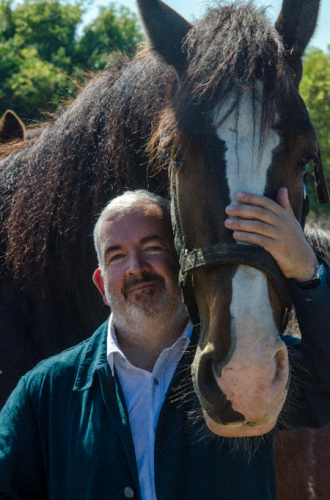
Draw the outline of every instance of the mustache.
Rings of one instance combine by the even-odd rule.
[[[127,298],[127,296],[131,288],[135,286],[139,285],[143,283],[147,283],[152,282],[152,283],[165,285],[165,279],[161,276],[155,273],[149,272],[151,273],[147,273],[143,274],[141,278],[132,277],[127,280],[121,290],[125,298]]]

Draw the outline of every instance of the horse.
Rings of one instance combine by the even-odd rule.
[[[42,132],[38,140],[27,141],[26,146],[3,159],[0,165],[2,270],[0,287],[3,347],[0,361],[3,401],[22,374],[40,360],[89,336],[107,315],[89,278],[96,264],[91,234],[97,215],[108,200],[128,188],[146,188],[166,195],[168,190],[167,166],[170,170],[176,243],[181,255],[181,281],[186,298],[193,293],[198,308],[200,340],[192,367],[193,382],[211,432],[228,437],[261,435],[273,428],[286,398],[288,374],[288,355],[279,334],[284,330],[286,313],[290,306],[283,277],[268,254],[257,248],[237,245],[224,225],[224,208],[242,188],[274,198],[280,186],[287,187],[294,212],[299,221],[303,219],[304,177],[308,163],[314,161],[320,201],[328,201],[316,135],[298,90],[302,72],[302,55],[315,29],[319,5],[317,0],[307,1],[285,0],[275,28],[252,3],[226,5],[211,9],[203,19],[192,25],[159,0],[138,0],[138,6],[151,45],[130,63],[124,61],[118,69],[100,74],[81,92],[76,101]],[[233,368],[238,375],[232,379],[227,373]],[[13,347],[18,356],[8,357]],[[259,310],[267,311],[261,319]],[[232,331],[233,317],[237,328]]]
[[[11,110],[7,110],[1,118],[0,121],[0,143],[6,143],[11,142],[15,140],[19,140],[23,141],[26,140],[26,129],[21,119],[17,116],[15,112]]]
[[[26,126],[17,114],[11,110],[7,110],[1,118],[0,121],[0,162],[10,154],[18,151],[23,148],[30,147],[38,140],[44,129],[52,124],[54,120],[52,116],[46,121],[35,122]]]
[[[251,4],[244,6],[230,5],[218,10],[211,10],[203,20],[191,26],[173,11],[156,1],[150,17],[150,2],[139,1],[139,5],[145,27],[154,51],[177,70],[179,86],[172,99],[170,109],[165,110],[150,141],[151,157],[163,157],[171,172],[172,205],[177,248],[180,255],[181,283],[189,307],[192,294],[199,313],[200,329],[199,342],[192,366],[192,379],[209,429],[216,434],[227,437],[260,435],[272,429],[285,400],[288,371],[287,349],[271,333],[283,332],[285,311],[289,309],[289,300],[277,269],[261,249],[237,245],[224,223],[226,204],[236,203],[235,194],[242,190],[263,194],[274,200],[280,186],[287,186],[294,213],[299,221],[303,219],[303,180],[307,163],[314,159],[318,170],[321,164],[318,143],[305,106],[297,92],[301,76],[301,56],[309,39],[299,30],[300,21],[309,35],[314,31],[318,2],[304,4],[298,24],[292,27],[295,2],[284,2],[276,27],[267,27],[257,12],[251,16]],[[319,195],[328,201],[326,190],[322,192],[323,178],[319,183]],[[260,310],[267,312],[261,317]]]

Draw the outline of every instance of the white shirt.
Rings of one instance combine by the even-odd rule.
[[[111,314],[108,328],[107,347],[107,359],[113,375],[115,368],[122,388],[126,403],[135,451],[142,500],[156,500],[154,476],[154,455],[155,435],[159,414],[168,388],[177,366],[189,343],[193,328],[192,323],[189,321],[180,338],[169,348],[162,351],[154,367],[152,373],[134,366],[130,363],[120,349],[114,328],[113,319]]]

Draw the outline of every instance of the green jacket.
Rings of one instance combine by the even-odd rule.
[[[126,498],[124,491],[128,487],[134,491],[134,498],[140,499],[139,485],[134,450],[125,403],[117,378],[112,376],[106,356],[107,322],[85,342],[43,362],[22,378],[0,414],[0,499],[35,500],[43,499],[58,500],[117,500]],[[245,446],[237,446],[238,440],[214,437],[206,429],[191,385],[190,366],[193,349],[188,349],[181,360],[160,413],[156,434],[155,455],[155,477],[157,500],[275,500],[276,492],[273,459],[273,434],[245,440]],[[329,356],[330,322],[330,295],[326,282],[319,288],[308,293],[313,300],[306,302],[306,292],[298,292],[296,299],[299,311],[308,319],[310,313],[314,319],[308,326],[306,336],[316,345],[319,363],[314,362],[312,355],[308,359],[308,370],[303,369],[305,380],[298,399],[298,411],[290,414],[293,425],[323,425],[330,420]],[[301,346],[297,340],[290,337],[285,340],[295,353],[294,358],[299,357]],[[319,324],[315,319],[317,312],[328,303],[327,318]],[[322,341],[328,351],[322,356],[320,347]],[[313,381],[322,384],[320,393]],[[314,370],[308,382],[306,373]],[[314,373],[321,366],[321,373]],[[327,329],[320,333],[320,327]]]

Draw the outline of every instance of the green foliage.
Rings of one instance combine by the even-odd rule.
[[[107,54],[110,52],[120,52],[130,56],[134,55],[138,43],[142,41],[143,37],[141,30],[139,26],[137,16],[124,6],[117,7],[115,3],[111,3],[108,8],[102,7],[99,8],[99,16],[85,28],[83,36],[78,40],[76,48],[76,63],[83,69],[87,69],[95,71],[103,69],[107,63]]]
[[[84,11],[80,2],[71,5],[54,0],[26,0],[23,4],[18,5],[14,11],[15,30],[15,34],[21,36],[24,41],[24,46],[28,47],[32,46],[36,48],[42,60],[52,62],[52,54],[57,54],[60,49],[69,57],[73,56],[75,48],[75,36],[77,25],[81,22],[81,18]]]
[[[323,166],[328,184],[330,187],[330,46],[327,54],[319,49],[313,48],[308,51],[304,61],[304,76],[300,88],[300,92],[309,110],[311,119],[317,131],[319,139],[322,154]],[[318,216],[322,214],[329,214],[329,205],[322,206],[318,204],[314,186],[314,181],[311,167],[309,167],[307,188],[311,201],[311,209],[314,214]]]
[[[19,110],[19,115],[27,119],[32,119],[36,117],[40,109],[49,110],[55,109],[61,98],[67,91],[68,85],[66,75],[57,68],[51,63],[41,60],[36,49],[32,47],[20,49],[20,54],[19,65],[16,71],[11,74],[0,88],[0,102],[6,103],[2,110],[9,109]]]
[[[14,0],[0,0],[0,116],[8,109],[14,109],[23,120],[40,118],[41,112],[54,111],[63,98],[73,94],[76,89],[74,82],[77,75],[85,71],[95,71],[103,69],[119,50],[132,57],[136,49],[136,44],[142,40],[142,33],[136,16],[124,7],[118,7],[113,3],[107,8],[100,8],[99,16],[85,28],[79,39],[77,35],[77,29],[81,22],[84,10],[84,0],[74,0],[75,3],[69,3],[65,0],[26,0],[19,4],[13,4]]]
[[[0,40],[7,40],[15,35],[15,24],[14,17],[12,9],[12,0],[0,0]]]

